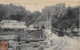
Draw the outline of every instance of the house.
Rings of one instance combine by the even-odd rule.
[[[34,27],[34,25],[30,25],[29,28],[29,30],[36,30]]]
[[[3,28],[16,29],[26,29],[27,27],[25,24],[25,22],[14,20],[2,20],[0,23],[0,27]]]
[[[42,27],[46,28],[47,26],[47,22],[39,22],[35,24],[34,27],[36,28],[37,26],[38,29],[42,29]]]
[[[17,35],[0,35],[0,40],[12,40],[17,39]]]

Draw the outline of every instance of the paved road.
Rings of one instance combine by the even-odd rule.
[[[44,33],[45,31],[47,38],[50,40],[48,41],[52,41],[51,44],[52,44],[49,48],[43,49],[46,50],[79,50],[79,41],[66,36],[62,37],[59,37],[53,33],[54,34],[50,35],[52,32],[49,30],[44,30]],[[50,43],[49,42],[49,44],[50,44]]]

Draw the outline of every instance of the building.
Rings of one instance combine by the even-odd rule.
[[[13,40],[17,39],[17,35],[0,35],[0,40]]]
[[[0,23],[0,27],[3,28],[16,29],[26,29],[27,27],[25,24],[25,22],[13,20],[2,20]]]
[[[36,23],[33,27],[39,29],[43,29],[47,28],[47,22],[40,22]]]
[[[30,25],[29,28],[29,30],[36,30],[34,27],[34,25]]]

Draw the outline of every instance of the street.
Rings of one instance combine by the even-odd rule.
[[[54,44],[50,47],[43,50],[79,50],[79,40],[74,39],[67,36],[61,37],[59,37],[53,33],[52,36],[48,37],[52,39],[53,43]],[[49,36],[50,32],[51,34],[50,30],[45,30]]]

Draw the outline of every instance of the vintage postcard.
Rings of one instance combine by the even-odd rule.
[[[80,40],[79,42],[80,38],[79,35],[80,30],[79,25],[80,9],[80,1],[76,0],[68,1],[64,0],[58,1],[60,0],[0,0],[0,50],[80,50],[80,44],[79,46]]]

